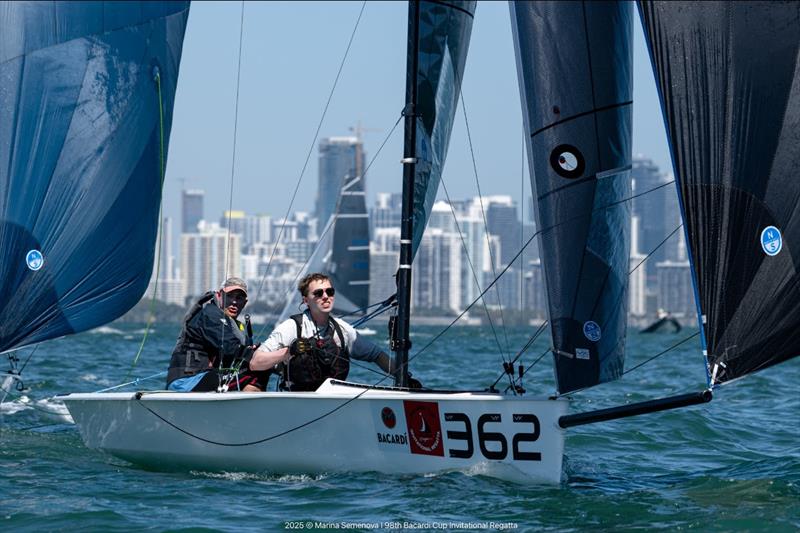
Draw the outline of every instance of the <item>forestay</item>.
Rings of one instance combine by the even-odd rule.
[[[424,0],[419,3],[419,46],[409,43],[409,54],[417,51],[417,72],[407,71],[407,83],[415,83],[417,96],[416,107],[416,158],[413,201],[413,233],[412,258],[420,244],[431,210],[435,201],[446,156],[457,106],[470,38],[476,1],[436,1]],[[408,61],[410,69],[414,61]]]
[[[796,271],[800,256],[800,92],[800,5],[796,2],[669,2],[642,2],[640,9],[664,112],[692,262],[711,381],[718,384],[797,356],[800,351],[800,277]]]
[[[151,275],[161,193],[162,144],[165,158],[185,26],[188,14],[188,2],[5,2],[0,9],[0,258],[0,352],[108,323],[131,308],[143,295]],[[163,111],[163,130],[158,118]]]
[[[628,297],[630,205],[625,201],[630,195],[632,76],[632,6],[626,2],[553,2],[510,2],[512,23],[533,193],[536,199],[536,223],[541,232],[540,245],[546,284],[558,389],[562,393],[620,378],[623,368]]]

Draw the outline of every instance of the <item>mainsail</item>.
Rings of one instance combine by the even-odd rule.
[[[151,275],[161,196],[162,170],[166,153],[184,32],[189,9],[188,2],[4,2],[0,8],[0,258],[0,352],[93,327],[111,321],[131,308],[143,294]]]
[[[632,6],[627,2],[510,2],[510,6],[533,191],[536,201],[537,226],[541,228],[540,245],[546,284],[558,389],[562,393],[620,378],[623,368],[627,313],[630,207],[624,200],[630,196],[632,77]]]
[[[800,258],[800,117],[800,5],[796,2],[671,2],[641,2],[640,10],[659,87],[692,262],[711,384],[729,381],[800,354],[800,278],[796,269]]]
[[[444,165],[457,106],[470,38],[476,1],[419,1],[419,34],[418,43],[409,42],[408,54],[416,54],[416,71],[412,70],[413,61],[408,61],[407,81],[416,85],[417,100],[416,105],[416,158],[413,201],[413,233],[412,258],[422,238],[429,215],[435,201]]]
[[[354,177],[345,176],[341,192],[334,211],[320,235],[320,239],[298,278],[312,272],[322,272],[330,276],[333,285],[336,289],[335,307],[333,313],[338,314],[349,314],[363,310],[369,305],[369,228],[365,197],[364,178],[360,176]],[[278,324],[299,310],[300,297],[296,291],[292,291],[278,320]]]

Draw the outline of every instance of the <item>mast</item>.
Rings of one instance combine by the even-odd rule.
[[[413,219],[414,185],[416,166],[416,116],[419,33],[419,1],[411,0],[409,4],[408,18],[409,22],[409,37],[407,59],[407,72],[406,105],[403,111],[405,117],[404,156],[401,221],[400,262],[397,277],[398,309],[395,326],[392,330],[392,348],[395,352],[394,364],[395,386],[408,387],[408,351],[410,347],[409,326],[411,295],[411,265],[413,258],[412,244],[413,230]]]

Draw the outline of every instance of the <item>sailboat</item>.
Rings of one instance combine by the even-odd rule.
[[[369,471],[413,473],[471,469],[514,479],[560,480],[563,451],[563,431],[557,428],[557,419],[567,411],[566,399],[534,399],[482,391],[411,391],[405,386],[408,376],[405,362],[400,362],[394,383],[365,384],[326,381],[317,391],[213,394],[154,391],[72,394],[62,397],[88,446],[140,464],[161,468],[192,468],[276,472]],[[400,273],[407,272],[436,196],[458,101],[476,2],[410,2],[405,126],[406,136],[403,166],[405,196]],[[409,278],[400,275],[400,294],[393,346],[407,357],[408,342]],[[253,420],[265,420],[266,424],[247,423]]]
[[[703,391],[586,413],[568,414],[568,393],[617,379],[623,375],[628,253],[631,37],[634,7],[629,3],[599,2],[568,3],[556,2],[514,3],[510,6],[540,239],[545,271],[558,396],[541,398],[487,391],[414,391],[408,390],[410,281],[413,259],[439,186],[464,69],[476,2],[410,1],[403,176],[404,199],[396,317],[392,322],[396,369],[395,384],[366,385],[328,380],[314,393],[174,393],[165,391],[71,394],[63,397],[87,446],[157,468],[192,468],[280,472],[365,471],[412,474],[452,470],[470,470],[514,480],[560,482],[567,427],[708,402],[714,387],[798,355],[799,341],[793,322],[800,295],[791,251],[800,230],[795,214],[800,187],[791,173],[800,161],[800,68],[800,8],[795,4],[766,4],[755,10],[748,4],[645,2],[640,7],[668,128],[694,274],[709,389]],[[38,244],[17,275],[15,288],[48,274],[54,247]],[[182,33],[186,11],[176,8],[152,23]],[[14,339],[4,330],[2,351],[44,339],[48,336]],[[171,51],[170,60],[179,57],[180,44],[167,35],[152,48]],[[150,156],[151,182],[158,184],[158,158]],[[178,64],[160,76],[174,84]],[[27,225],[32,240],[43,241],[33,224]],[[242,422],[255,419],[269,422],[256,425]]]

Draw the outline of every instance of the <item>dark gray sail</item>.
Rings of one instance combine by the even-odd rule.
[[[630,196],[632,77],[632,4],[625,2],[551,2],[510,2],[510,7],[531,175],[532,188],[535,197],[537,226],[542,229],[540,244],[546,285],[558,390],[563,393],[619,378],[623,369],[626,330],[630,207],[624,200]]]
[[[800,4],[795,2],[669,2],[641,2],[640,10],[662,101],[692,263],[711,384],[728,381],[800,355],[800,235]]]
[[[427,0],[419,2],[419,38],[417,46],[409,42],[409,53],[417,53],[416,72],[410,71],[406,74],[410,84],[415,82],[417,94],[416,110],[418,118],[416,122],[416,158],[413,201],[413,231],[412,258],[422,238],[430,212],[435,201],[444,165],[457,106],[470,38],[476,1],[431,1]],[[409,68],[415,63],[409,60]]]

